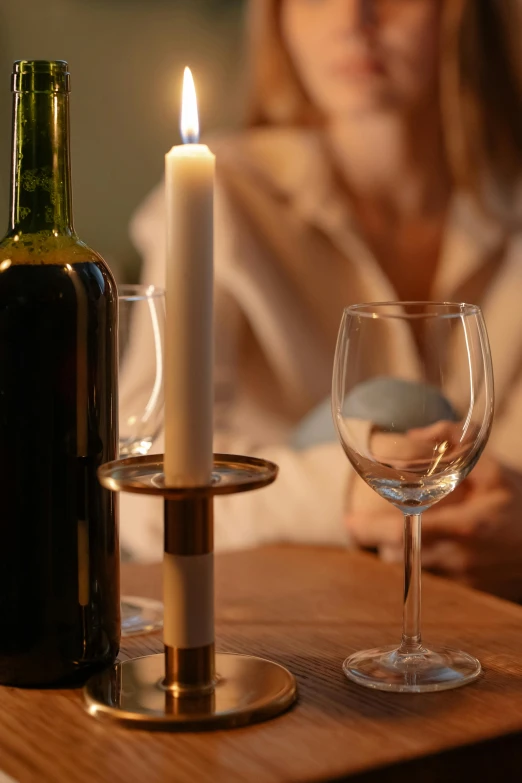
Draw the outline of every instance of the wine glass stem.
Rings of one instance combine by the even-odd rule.
[[[405,569],[404,590],[403,627],[402,643],[399,650],[400,654],[408,654],[418,651],[421,647],[420,613],[421,609],[421,514],[404,514],[404,563]]]

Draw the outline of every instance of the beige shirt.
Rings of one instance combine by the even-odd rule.
[[[319,135],[309,131],[266,129],[246,133],[211,144],[218,160],[215,272],[216,372],[215,451],[261,456],[275,461],[280,467],[279,479],[267,489],[216,500],[216,545],[218,549],[251,546],[276,540],[345,545],[344,511],[381,500],[356,477],[337,441],[297,451],[286,445],[295,426],[316,405],[329,395],[336,339],[343,308],[355,302],[398,300],[398,295],[365,242],[338,191]],[[522,470],[522,236],[510,233],[463,195],[456,195],[450,208],[431,300],[469,301],[483,307],[492,348],[496,395],[496,417],[488,449],[504,462]],[[142,282],[163,286],[165,281],[165,211],[162,185],[153,192],[138,211],[131,225],[131,235],[144,260]],[[122,497],[122,542],[137,557],[154,560],[162,555],[162,503],[135,495]],[[149,358],[135,338],[121,383],[130,392]],[[392,359],[405,373],[416,362],[414,341]],[[152,450],[162,450],[161,437]]]

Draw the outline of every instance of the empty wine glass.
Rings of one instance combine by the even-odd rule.
[[[119,311],[119,443],[120,457],[146,455],[149,451],[162,426],[164,408],[163,387],[163,353],[165,322],[165,302],[164,291],[151,285],[124,285],[118,287]],[[151,632],[163,628],[163,606],[161,602],[140,597],[124,596],[121,603],[121,630],[124,637]]]
[[[404,514],[404,541],[405,565],[403,632],[400,646],[358,652],[346,659],[343,666],[345,674],[357,683],[380,690],[419,692],[453,688],[474,680],[480,673],[480,664],[472,655],[448,648],[428,649],[422,644],[420,626],[421,560],[421,514],[454,490],[473,468],[486,444],[493,417],[493,378],[490,352],[485,324],[479,307],[467,304],[407,302],[359,304],[346,308],[342,318],[334,362],[332,401],[333,418],[344,450],[354,468],[367,484]]]

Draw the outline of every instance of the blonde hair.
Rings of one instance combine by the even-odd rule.
[[[521,0],[445,0],[441,29],[440,86],[440,103],[447,156],[456,186],[479,193],[485,176],[489,177],[505,195],[515,186],[522,172],[522,66],[519,53],[519,37],[522,27]],[[272,125],[300,126],[315,124],[320,115],[307,96],[299,80],[283,42],[280,23],[280,8],[283,0],[250,0],[249,17],[249,44],[250,66],[246,97],[247,105],[246,123],[249,127]]]

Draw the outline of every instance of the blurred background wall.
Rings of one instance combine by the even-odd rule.
[[[183,67],[192,66],[198,92],[201,125],[204,133],[233,126],[239,120],[241,67],[242,0],[0,0],[0,234],[4,234],[8,214],[11,119],[10,73],[14,59],[66,59],[71,71],[71,127],[75,223],[79,235],[105,257],[120,281],[137,279],[140,262],[128,238],[128,222],[135,208],[162,176],[164,154],[179,141],[179,113]]]

